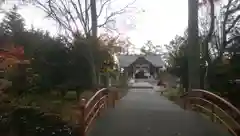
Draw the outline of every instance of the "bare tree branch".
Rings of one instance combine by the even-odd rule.
[[[39,6],[41,6],[38,8],[41,8],[46,14],[47,12],[47,16],[50,17],[56,21],[59,25],[65,29],[67,29],[69,31],[73,32],[72,28],[68,26],[70,25],[66,23],[69,23],[67,22],[66,22],[59,17],[58,16],[56,12],[53,11],[57,9],[53,7],[52,6],[52,0],[48,0],[47,5],[47,6],[38,1],[36,1]]]
[[[114,16],[122,14],[126,12],[126,8],[127,9],[137,1],[135,0],[130,3],[126,5],[126,6],[119,10],[111,13],[109,16],[107,16],[104,22],[105,23],[103,23],[99,25],[98,26],[98,27],[102,27],[106,25],[108,23],[114,20],[115,19],[112,19]]]
[[[226,12],[224,16],[223,25],[222,23],[223,29],[222,27],[223,31],[223,36],[222,39],[223,37],[222,45],[223,47],[226,42],[226,34],[225,29],[226,31],[226,25],[229,14],[229,9],[233,0],[229,0],[227,5],[225,6],[226,10]]]
[[[101,15],[106,4],[110,2],[112,0],[106,0],[105,2],[101,4],[101,7],[98,15],[97,16],[97,17],[101,17],[99,16]]]
[[[79,3],[79,10],[78,10],[77,5],[72,1],[74,0],[72,0],[70,1],[73,6],[75,10],[79,20],[83,27],[84,33],[87,35],[89,33],[86,27],[87,25],[87,24],[84,18],[82,13],[83,13],[82,7],[80,6],[82,6],[80,2]],[[80,10],[80,13],[79,11]]]
[[[232,23],[230,27],[226,30],[226,33],[229,33],[231,30],[236,24],[240,19],[240,15],[238,15]]]
[[[237,23],[240,18],[240,17],[236,16],[238,17],[233,21],[231,26],[226,30],[226,27],[228,23],[229,17],[231,15],[235,13],[240,10],[240,3],[238,3],[238,0],[232,1],[234,0],[229,0],[227,5],[225,6],[226,10],[224,15],[224,19],[222,25],[223,29],[222,27],[223,31],[222,29],[222,41],[220,51],[221,53],[219,54],[223,54],[223,52],[224,48],[233,40],[228,40],[227,42],[227,35],[235,25]],[[236,5],[237,4],[239,5]],[[232,7],[234,8],[231,8]]]
[[[235,36],[231,38],[226,42],[227,44],[227,45],[238,39],[239,39],[240,36]]]
[[[69,15],[77,30],[77,32],[79,32],[78,27],[76,21],[73,16],[70,10],[70,8],[67,8],[64,2],[62,1],[64,0],[60,0],[61,4],[62,4],[64,9],[67,14],[68,15]],[[72,22],[69,20],[68,18],[69,22]],[[66,15],[66,17],[67,17],[67,16]]]
[[[92,19],[94,19],[95,18],[90,18],[91,14],[89,13],[92,9],[91,8],[92,6],[90,2],[89,4],[89,0],[82,0],[84,1],[78,0],[35,0],[37,7],[41,8],[46,14],[47,12],[47,17],[49,17],[56,21],[59,26],[60,27],[67,30],[68,31],[73,35],[77,33],[80,33],[81,29],[84,32],[85,36],[91,36],[93,29]],[[103,23],[96,26],[98,27],[102,27],[106,28],[107,26],[106,25],[107,23],[115,21],[115,17],[114,16],[122,14],[128,11],[126,10],[137,0],[134,0],[134,1],[128,4],[124,7],[118,11],[113,12],[109,15],[107,14],[105,19]],[[100,10],[98,14],[96,15],[97,19],[97,20],[96,24],[103,13],[105,7],[107,13],[108,11],[107,5],[112,1],[110,0],[103,0],[100,4]],[[82,4],[85,2],[85,5]]]
[[[209,62],[210,61],[209,50],[209,45],[208,47],[209,42],[211,39],[214,31],[215,23],[215,14],[214,10],[215,12],[214,1],[212,0],[208,0],[210,5],[210,16],[211,20],[210,23],[210,27],[207,35],[203,41],[203,43],[204,49],[203,54],[205,58],[205,60]]]
[[[85,0],[85,15],[86,25],[87,23],[86,28],[87,32],[90,33],[89,29],[90,31],[90,27],[89,22],[90,22],[89,17],[89,13],[88,15],[91,5],[88,4],[88,0]],[[80,0],[78,0],[79,5],[80,4]]]
[[[236,11],[240,10],[240,3],[238,6],[232,9],[227,12],[228,15],[235,13]]]

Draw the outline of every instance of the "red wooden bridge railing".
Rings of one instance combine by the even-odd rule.
[[[115,106],[115,102],[118,98],[118,92],[116,91],[112,91],[106,88],[103,88],[95,93],[87,102],[86,99],[81,99],[80,106],[80,117],[79,121],[80,125],[80,132],[82,136],[85,136],[96,118],[101,115],[101,113],[102,111],[110,106],[113,107]]]
[[[240,136],[240,111],[234,106],[229,102],[217,95],[208,91],[204,90],[197,89],[193,89],[193,90],[186,93],[182,96],[181,97],[184,101],[184,109],[191,108],[195,110],[206,114],[210,116],[210,117],[213,122],[217,122],[217,121],[225,126],[233,136]]]

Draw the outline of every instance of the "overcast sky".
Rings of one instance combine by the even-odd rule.
[[[137,47],[141,47],[147,40],[152,40],[153,44],[161,45],[169,43],[170,40],[174,38],[175,35],[182,35],[187,26],[187,0],[136,0],[133,6],[137,7],[137,11],[127,14],[122,15],[117,17],[117,22],[116,26],[123,35],[130,38],[131,42],[137,46]],[[44,18],[45,14],[41,10],[34,7],[25,7],[19,11],[26,20],[26,23],[29,28],[32,25],[38,28],[44,29],[49,31],[53,34],[57,32],[57,28],[54,21],[50,21]],[[120,8],[133,0],[118,0],[117,4],[113,5],[113,8]]]

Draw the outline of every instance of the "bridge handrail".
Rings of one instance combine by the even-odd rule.
[[[219,119],[220,122],[224,124],[233,135],[238,136],[240,135],[240,112],[236,107],[226,100],[215,94],[211,92],[205,90],[199,89],[194,89],[191,91],[187,92],[180,97],[184,99],[184,108],[186,109],[189,104],[195,107],[199,108],[208,112],[211,112],[212,117],[212,121],[214,121],[214,118]],[[217,109],[227,117],[231,119],[232,123],[234,123],[234,126],[229,124],[230,123],[223,119],[224,117],[217,115],[216,111],[215,110]],[[210,104],[210,109],[208,108],[206,108],[206,104]]]
[[[80,125],[80,132],[82,136],[85,136],[93,122],[100,114],[101,116],[101,111],[109,107],[110,103],[114,108],[115,102],[115,100],[119,99],[117,98],[118,96],[117,91],[110,91],[110,90],[106,88],[103,88],[99,90],[87,101],[83,98],[80,102],[80,121],[79,119]]]

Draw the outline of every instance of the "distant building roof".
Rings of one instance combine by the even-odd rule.
[[[150,62],[155,66],[157,67],[161,67],[164,66],[164,63],[160,55],[119,55],[117,56],[119,60],[120,67],[127,67],[134,62],[137,58],[142,57],[143,57]]]

